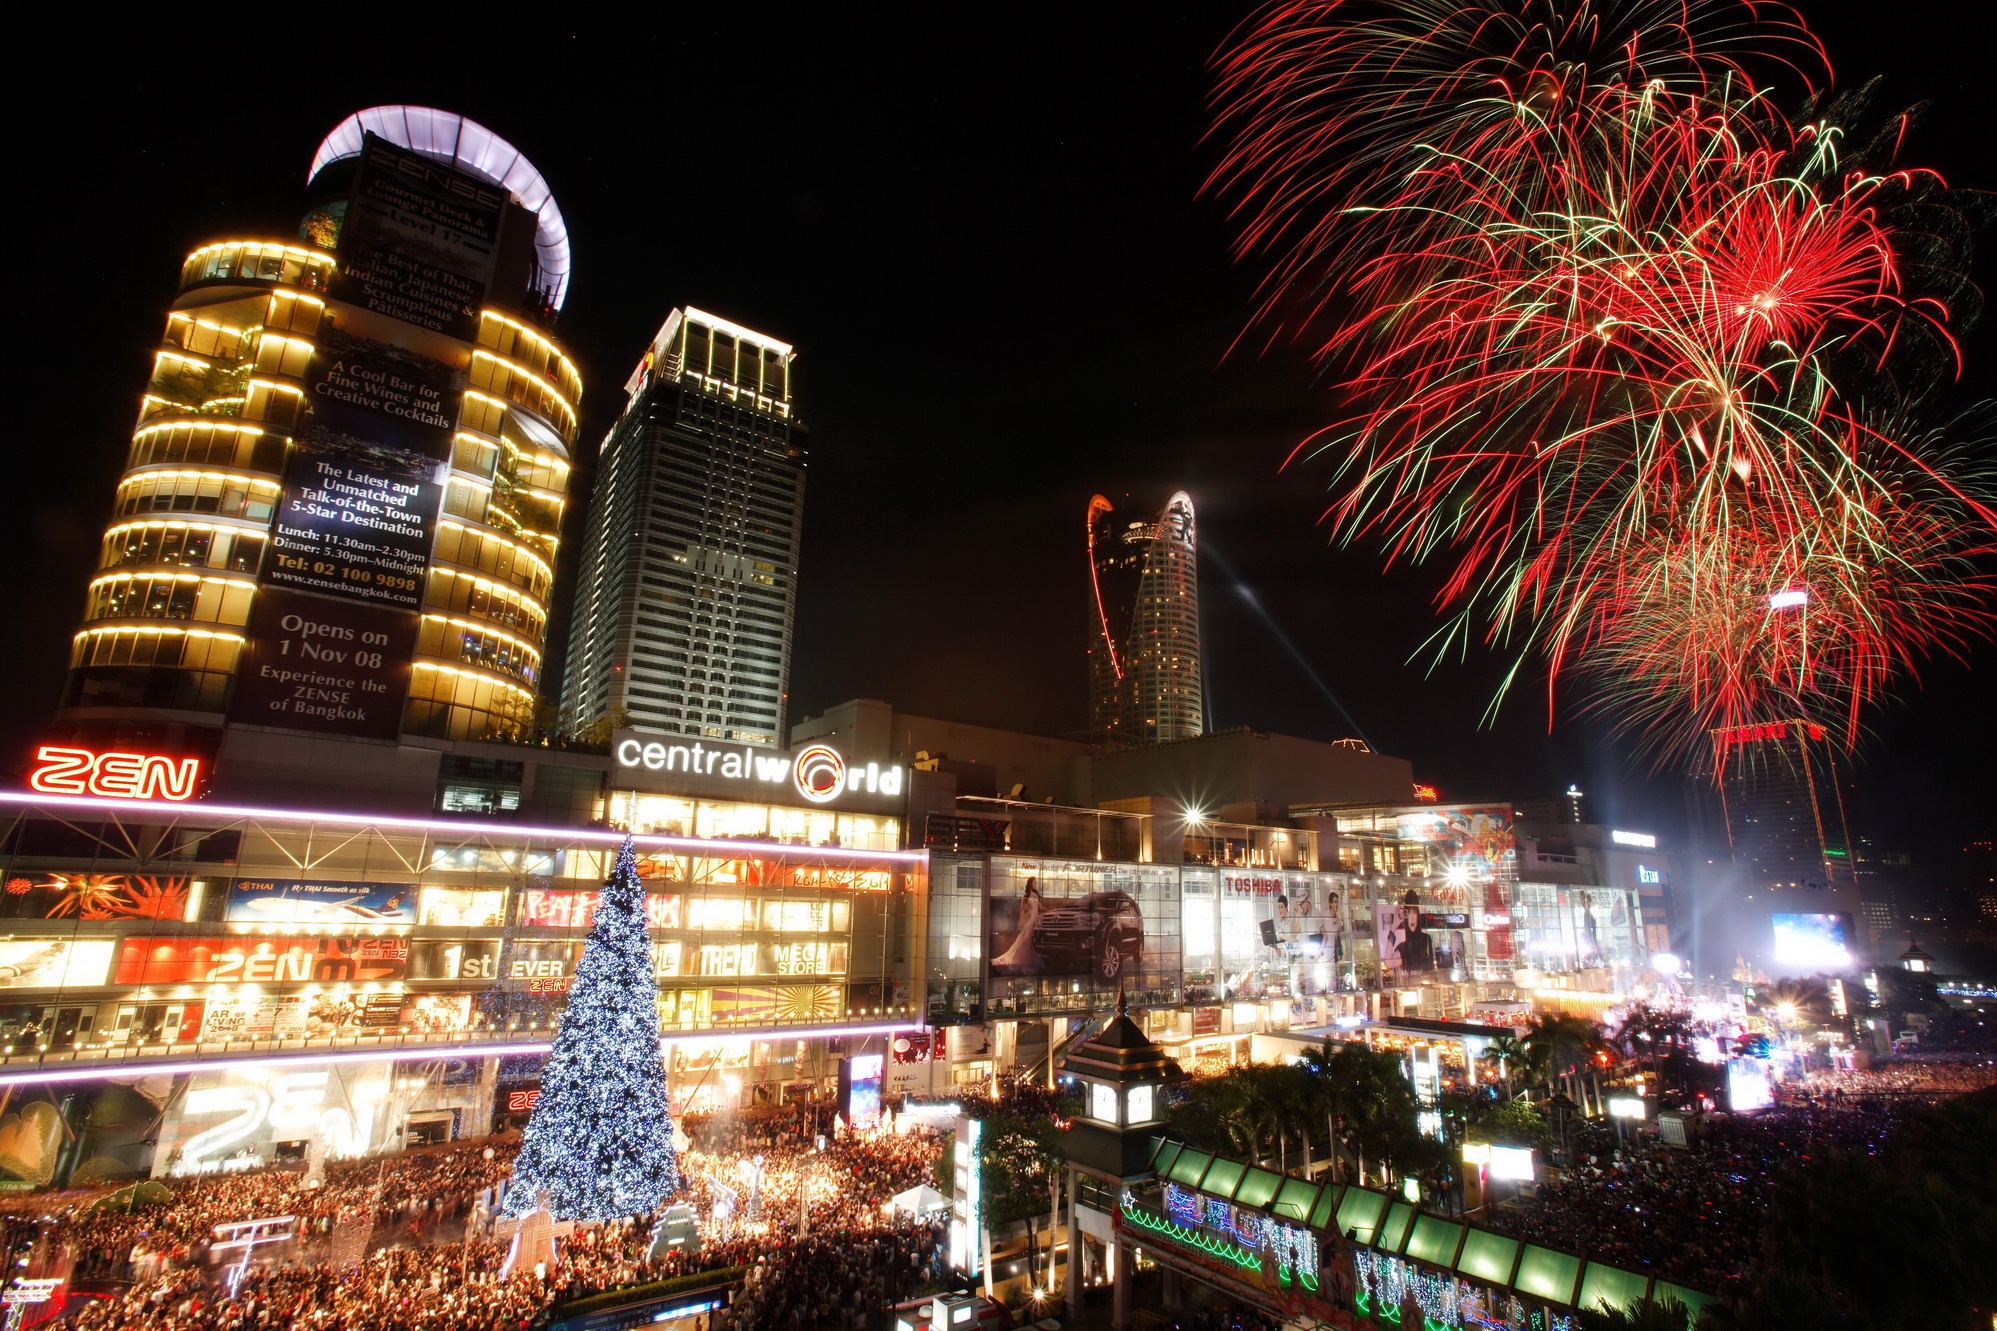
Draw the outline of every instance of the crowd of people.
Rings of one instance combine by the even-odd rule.
[[[1489,1211],[1481,1222],[1528,1240],[1589,1255],[1611,1264],[1711,1292],[1740,1276],[1753,1258],[1775,1180],[1786,1165],[1826,1146],[1876,1155],[1908,1110],[1942,1097],[1980,1088],[1997,1080],[1997,1064],[1931,1059],[1868,1070],[1819,1072],[1796,1084],[1777,1107],[1755,1116],[1713,1119],[1688,1147],[1669,1146],[1650,1136],[1624,1136],[1599,1121],[1575,1129],[1570,1140],[1573,1164],[1555,1181],[1540,1184],[1530,1197],[1504,1203]]]
[[[743,1289],[727,1320],[731,1331],[850,1331],[934,1275],[938,1238],[929,1221],[892,1211],[890,1197],[931,1175],[939,1144],[928,1134],[830,1140],[807,1109],[793,1113],[696,1121],[680,1160],[687,1187],[673,1201],[693,1204],[704,1229],[697,1246],[655,1250],[652,1218],[587,1226],[558,1234],[553,1262],[510,1260],[509,1226],[492,1218],[495,1195],[519,1147],[513,1134],[379,1158],[330,1164],[319,1182],[293,1166],[164,1182],[166,1195],[106,1208],[101,1197],[40,1200],[36,1213],[9,1216],[5,1239],[36,1270],[68,1264],[74,1281],[124,1292],[86,1301],[72,1323],[77,1331],[519,1331],[547,1308],[580,1296],[699,1272],[747,1268]],[[296,1216],[296,1238],[265,1250],[237,1272],[238,1253],[214,1250],[215,1225],[278,1215]],[[736,1213],[718,1223],[710,1217],[716,1183],[737,1190]],[[357,1232],[363,1240],[346,1253],[336,1237]]]
[[[1981,1089],[1997,1083],[1997,1057],[1966,1055],[1925,1055],[1869,1069],[1812,1071],[1792,1088],[1802,1097],[1842,1102],[1914,1099],[1932,1101]]]

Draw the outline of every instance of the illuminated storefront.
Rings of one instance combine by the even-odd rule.
[[[619,832],[10,794],[0,824],[0,1079],[9,1072],[194,1066],[231,1059],[397,1051],[395,1066],[545,1048],[564,1002]],[[847,1040],[917,1025],[910,986],[921,960],[902,944],[927,878],[923,852],[640,835],[638,844],[675,1097],[682,1104],[754,1103],[828,1085]],[[254,1102],[251,1086],[232,1073],[214,1085]],[[355,1100],[345,1091],[334,1108],[361,1124]],[[273,1129],[298,1127],[273,1108]]]

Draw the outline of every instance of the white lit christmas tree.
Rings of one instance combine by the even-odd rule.
[[[556,1219],[590,1221],[650,1213],[681,1187],[659,1039],[656,984],[643,894],[632,838],[625,838],[603,891],[542,1083],[542,1093],[526,1129],[503,1211],[517,1217],[544,1203]]]

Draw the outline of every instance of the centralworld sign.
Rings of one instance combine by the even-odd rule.
[[[722,792],[773,799],[792,793],[813,804],[827,804],[847,793],[898,797],[904,789],[905,769],[897,765],[849,763],[839,751],[826,744],[811,744],[793,754],[736,744],[719,744],[706,741],[653,738],[627,733],[618,735],[612,751],[618,768],[693,778]]]

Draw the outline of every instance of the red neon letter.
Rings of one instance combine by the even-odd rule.
[[[157,798],[177,802],[189,800],[194,795],[198,776],[199,760],[190,756],[177,762],[157,755],[145,758],[138,786],[141,798]]]
[[[97,756],[95,770],[89,783],[92,794],[117,798],[138,798],[140,794],[139,778],[145,761],[143,755],[126,753],[107,753]]]
[[[29,777],[30,786],[40,792],[54,794],[86,794],[90,772],[96,757],[91,751],[53,746],[41,746],[36,756],[41,765]]]

